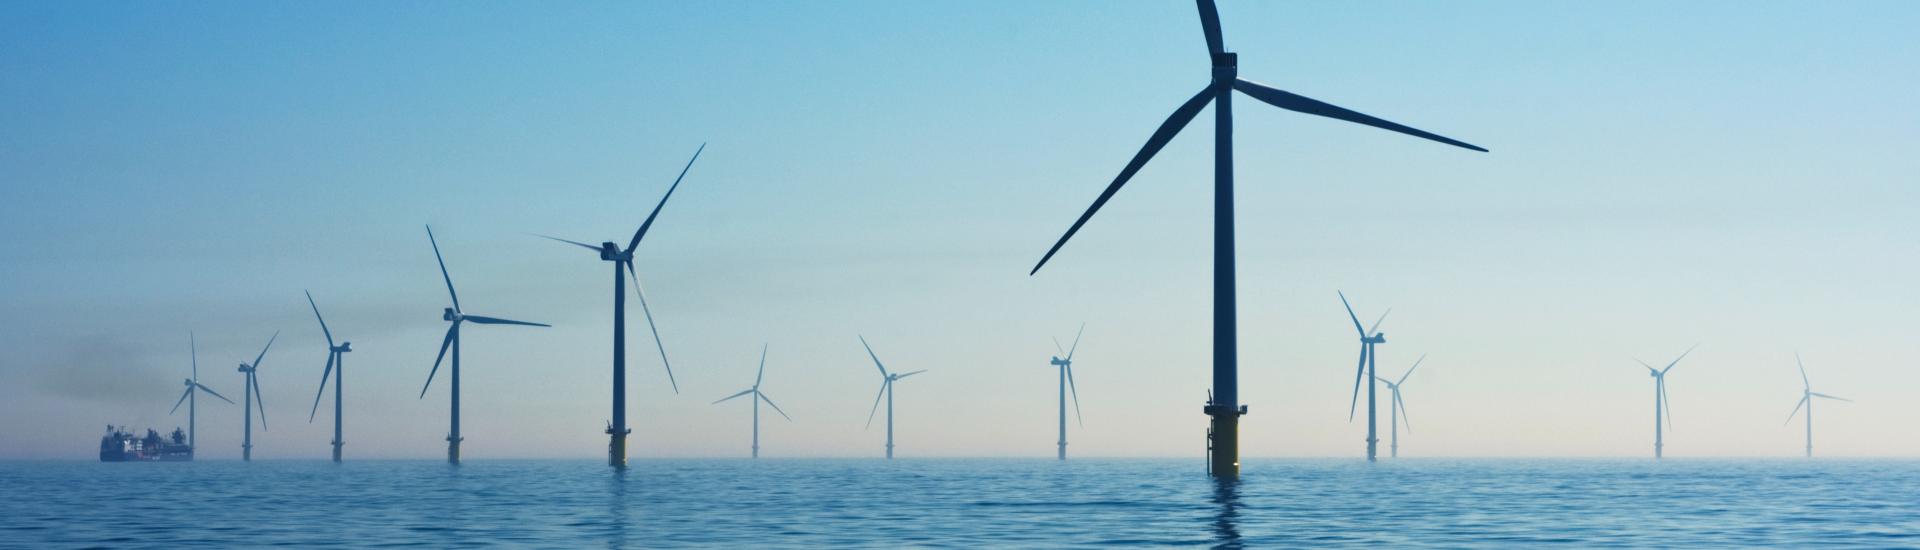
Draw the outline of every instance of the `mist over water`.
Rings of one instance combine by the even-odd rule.
[[[1465,460],[1407,459],[1370,464],[1355,460],[1249,459],[1241,482],[1223,485],[1205,475],[1202,460],[1027,460],[722,459],[718,460],[637,460],[626,473],[614,473],[597,461],[473,461],[457,467],[433,461],[356,461],[338,465],[316,461],[158,463],[0,462],[0,546],[49,547],[178,545],[655,547],[664,546],[949,546],[1428,546],[1879,547],[1920,546],[1920,461],[1689,460]]]

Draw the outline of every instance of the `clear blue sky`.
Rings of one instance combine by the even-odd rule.
[[[898,387],[901,456],[1050,456],[1054,437],[1053,337],[1089,323],[1076,368],[1087,424],[1071,435],[1075,455],[1198,456],[1208,375],[1211,116],[1199,118],[1035,278],[1025,273],[1171,110],[1207,82],[1207,59],[1192,4],[1167,2],[444,3],[10,3],[0,8],[0,234],[0,457],[89,457],[102,424],[184,425],[166,414],[188,372],[187,331],[200,334],[203,381],[238,399],[236,363],[283,330],[260,372],[272,429],[256,438],[263,458],[325,457],[331,426],[305,422],[326,351],[300,291],[311,288],[337,334],[353,341],[347,384],[349,456],[436,457],[444,450],[446,392],[415,399],[436,351],[446,299],[421,224],[433,222],[467,310],[556,324],[551,330],[470,329],[465,354],[467,456],[598,456],[604,451],[610,290],[604,263],[526,232],[595,241],[626,238],[698,144],[711,143],[641,249],[640,267],[683,391],[670,392],[636,311],[629,330],[634,456],[744,456],[749,433],[745,403],[707,404],[750,384],[761,343],[772,344],[765,388],[796,420],[764,419],[766,456],[878,456],[882,433],[860,429],[879,380],[854,337],[863,333],[892,367],[932,370]],[[1225,37],[1245,77],[1492,148],[1483,155],[1237,101],[1243,402],[1247,455],[1359,456],[1365,427],[1345,419],[1356,343],[1334,292],[1343,288],[1366,316],[1394,306],[1380,368],[1391,375],[1428,352],[1406,395],[1415,431],[1401,441],[1407,456],[1639,456],[1650,452],[1652,384],[1631,357],[1663,362],[1697,341],[1701,349],[1673,372],[1670,456],[1794,456],[1800,428],[1780,426],[1799,393],[1792,352],[1804,353],[1817,390],[1858,400],[1820,406],[1817,443],[1823,455],[1920,455],[1914,320],[1920,159],[1919,5],[1905,2],[1295,2],[1222,1]],[[202,403],[203,457],[238,456],[239,408]]]

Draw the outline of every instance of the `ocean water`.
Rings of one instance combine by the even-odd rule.
[[[596,461],[473,461],[457,467],[434,461],[291,461],[170,463],[0,462],[0,547],[348,546],[622,548],[676,547],[1089,547],[1138,546],[1479,547],[1920,547],[1920,461],[1818,460],[1404,460],[1371,464],[1356,460],[1251,459],[1237,484],[1210,480],[1200,460],[854,459],[635,460],[630,471],[616,474]]]

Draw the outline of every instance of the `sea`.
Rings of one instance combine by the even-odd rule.
[[[1213,480],[1199,459],[794,459],[636,460],[622,473],[590,460],[474,460],[458,466],[424,460],[202,462],[180,463],[0,462],[0,545],[9,548],[267,547],[794,548],[1337,547],[1402,548],[1432,547],[1879,548],[1920,547],[1920,460],[1405,459],[1248,459],[1238,482]]]

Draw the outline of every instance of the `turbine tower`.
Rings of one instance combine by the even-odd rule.
[[[575,241],[542,235],[541,237],[585,248],[597,252],[600,260],[613,262],[614,272],[612,418],[606,433],[610,436],[608,464],[617,468],[626,468],[626,440],[631,431],[627,426],[626,414],[625,327],[625,297],[624,284],[626,277],[631,277],[674,391],[678,393],[677,386],[651,314],[633,264],[635,250],[661,210],[704,147],[703,143],[651,213],[640,226],[624,250],[611,240],[595,246]]]
[[[1059,415],[1058,460],[1066,460],[1067,437],[1066,406],[1068,391],[1072,390],[1075,415],[1077,421],[1084,426],[1071,369],[1072,359],[1085,325],[1083,323],[1071,347],[1061,350],[1059,343],[1055,338],[1056,348],[1065,356],[1053,356],[1050,361],[1051,365],[1059,367],[1060,384],[1059,397]]]
[[[1238,418],[1248,411],[1240,404],[1237,388],[1237,322],[1235,284],[1232,120],[1231,97],[1236,90],[1273,106],[1292,111],[1356,123],[1483,152],[1483,148],[1374,117],[1237,77],[1237,56],[1224,48],[1219,18],[1213,0],[1195,0],[1211,60],[1212,81],[1170,115],[1115,178],[1036,265],[1032,273],[1036,273],[1126,182],[1209,104],[1215,107],[1214,209],[1214,238],[1213,399],[1203,410],[1211,419],[1211,472],[1220,477],[1238,477]]]
[[[1665,375],[1695,348],[1697,344],[1688,349],[1664,368],[1656,368],[1636,358],[1635,360],[1648,369],[1650,376],[1654,378],[1656,383],[1655,421],[1656,435],[1654,447],[1656,460],[1663,458],[1664,437],[1663,430],[1663,418],[1665,423],[1664,429],[1671,429],[1671,412],[1665,384]]]
[[[1811,391],[1810,383],[1805,372],[1804,365],[1796,351],[1796,362],[1799,366],[1800,373],[1803,379],[1803,397],[1785,423],[1790,423],[1793,417],[1798,414],[1803,405],[1806,409],[1806,445],[1805,449],[1806,457],[1811,458],[1813,446],[1812,409],[1812,399],[1816,397],[1847,402],[1852,402],[1852,400]]]
[[[443,317],[450,325],[433,367],[420,395],[423,399],[441,363],[447,356],[448,348],[452,349],[450,381],[451,408],[449,433],[446,439],[448,443],[448,462],[454,464],[460,463],[460,445],[463,440],[460,429],[460,328],[465,321],[480,324],[519,325],[541,327],[551,327],[545,324],[463,314],[457,296],[429,225],[427,231],[452,302],[452,307],[443,308]]]
[[[329,351],[326,366],[310,414],[309,423],[313,421],[321,398],[329,378],[333,378],[335,391],[334,422],[334,431],[332,443],[332,461],[338,463],[342,461],[342,447],[344,443],[342,435],[342,424],[344,369],[344,354],[352,351],[350,342],[343,341],[336,345],[310,293],[307,291],[307,297],[326,338]]]
[[[763,343],[763,353],[755,382],[750,388],[724,398],[717,400],[712,404],[718,404],[738,397],[750,395],[754,396],[753,405],[752,458],[758,458],[760,446],[758,438],[759,434],[759,402],[764,401],[783,417],[790,421],[790,417],[759,390],[763,379],[767,348]]]
[[[190,340],[192,368],[192,377],[183,381],[186,387],[181,398],[169,413],[170,415],[177,411],[183,401],[189,407],[189,448],[197,451],[195,434],[196,432],[197,414],[196,408],[198,391],[206,391],[211,395],[231,404],[235,403],[198,382],[197,373],[197,342],[190,331]]]
[[[252,364],[240,363],[237,371],[243,373],[245,379],[243,388],[246,404],[242,407],[246,411],[243,436],[243,461],[251,461],[251,440],[252,414],[257,406],[260,417],[261,425],[263,432],[267,429],[263,398],[257,383],[257,369],[271,345],[277,338],[277,330]]]
[[[872,358],[883,377],[883,381],[866,425],[869,428],[883,396],[887,404],[888,415],[887,420],[886,459],[892,459],[894,447],[893,393],[892,389],[895,382],[910,376],[925,372],[925,369],[901,374],[889,373],[868,344],[861,335],[860,340]]]
[[[1403,383],[1424,360],[1424,353],[1401,378],[1391,381],[1375,376],[1376,381],[1387,385],[1391,393],[1390,412],[1390,457],[1397,458],[1398,445],[1397,440],[1398,427],[1400,419],[1405,419],[1411,432],[1410,419],[1406,417],[1400,389]]]
[[[1390,308],[1373,324],[1372,328],[1363,328],[1343,293],[1337,291],[1360,337],[1361,347],[1352,399],[1350,403],[1350,423],[1354,417],[1360,385],[1363,379],[1369,382],[1379,378],[1374,374],[1377,355],[1375,346],[1386,342],[1385,335],[1377,330],[1379,326],[1390,312]],[[1367,383],[1367,392],[1369,403],[1367,439],[1367,458],[1369,462],[1377,461],[1376,384]]]

